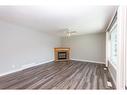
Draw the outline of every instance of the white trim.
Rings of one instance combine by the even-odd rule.
[[[109,72],[112,78],[114,83],[115,83],[115,87],[116,86],[116,82],[115,77],[114,77],[112,72],[108,66],[108,68]],[[114,66],[110,63],[108,63],[115,69],[117,68],[114,68]]]
[[[109,51],[110,45],[109,40],[110,34],[108,30],[111,24],[112,23],[118,9],[117,7],[112,17],[108,26],[105,31],[106,33],[106,57],[105,64],[106,62],[106,67],[108,67],[108,62],[110,54],[110,49]],[[115,24],[116,24],[116,23],[115,22]]]
[[[108,30],[110,26],[111,25],[114,18],[118,9],[117,7],[112,17],[108,26],[109,27],[107,27],[105,32],[108,32]]]
[[[22,66],[22,69],[28,68],[36,66],[47,63],[54,61],[55,60],[49,60],[51,61],[46,61],[35,64],[36,63],[27,64]]]
[[[109,64],[110,64],[115,68],[113,69],[117,70],[117,64],[112,63],[109,59]]]
[[[111,28],[109,32],[111,36],[111,32],[117,27],[117,21],[116,21]]]
[[[104,64],[106,63],[104,62],[97,61],[89,60],[77,59],[72,59],[70,60],[80,61],[93,63]]]
[[[127,19],[126,15],[127,17],[126,13],[127,11],[126,6],[120,6],[118,10],[118,36],[119,34],[118,39],[118,57],[117,72],[117,89],[122,90],[126,89],[125,88],[125,58],[126,60],[125,56],[126,58],[125,53],[125,40],[126,26],[126,20],[127,22],[126,18]]]
[[[0,74],[0,77],[6,75],[20,71],[27,69],[31,67],[38,66],[39,65],[48,63],[53,61],[55,60],[49,60],[51,61],[47,61],[36,64],[33,64],[23,65],[21,68],[17,69],[7,72]]]
[[[110,49],[109,44],[109,32],[106,32],[106,57],[105,64],[106,62],[106,67],[108,67],[108,66],[109,62],[108,64],[109,56],[109,47]]]
[[[126,30],[125,35],[125,87],[127,87],[127,14],[126,12],[126,16],[125,29],[126,27],[125,32]],[[127,11],[127,8],[126,9]]]
[[[108,52],[109,53],[108,56],[109,57],[108,60],[112,65],[113,64],[113,65],[116,70],[117,66],[116,64],[118,63],[113,63],[112,63],[111,56],[111,48],[112,44],[111,46],[111,34],[114,29],[117,28],[117,20],[111,28],[108,34],[108,38],[109,36],[108,40],[110,41],[108,44],[109,45],[108,49],[109,47]],[[118,35],[117,36],[118,38]]]

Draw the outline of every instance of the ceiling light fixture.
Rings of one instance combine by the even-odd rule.
[[[76,33],[76,31],[68,31],[67,34],[68,38],[69,37]]]

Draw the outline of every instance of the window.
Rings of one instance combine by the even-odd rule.
[[[111,29],[110,32],[110,60],[112,64],[116,64],[117,62],[117,24],[115,23]]]

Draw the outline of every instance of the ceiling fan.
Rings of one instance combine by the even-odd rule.
[[[69,29],[67,28],[63,28],[65,29],[60,29],[59,32],[64,33],[65,36],[68,37],[69,37],[77,33],[76,31],[69,31]]]
[[[69,37],[76,33],[76,31],[70,31],[66,32],[66,35]]]
[[[67,28],[63,29],[61,29],[62,32],[68,37],[69,37],[76,33],[76,31],[69,31],[69,29]]]

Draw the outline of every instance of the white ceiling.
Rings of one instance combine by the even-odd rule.
[[[69,29],[69,31],[75,31],[77,32],[76,35],[89,33],[93,33],[104,32],[114,13],[114,12],[117,7],[115,6],[91,6],[75,5],[67,5],[66,7],[66,4],[60,5],[55,5],[49,4],[51,5],[35,6],[1,6],[0,9],[0,20],[6,21],[26,27],[36,30],[49,33],[50,34],[58,35],[62,36],[65,35],[63,31],[60,31],[64,29]]]

